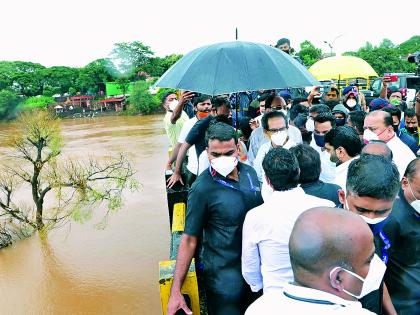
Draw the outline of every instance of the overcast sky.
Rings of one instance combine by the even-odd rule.
[[[175,53],[184,54],[195,48],[212,43],[234,40],[236,26],[238,27],[240,40],[274,44],[281,36],[290,38],[292,47],[299,49],[299,43],[307,39],[328,53],[331,49],[322,41],[334,42],[334,53],[355,50],[368,41],[376,45],[385,37],[398,44],[420,33],[418,14],[420,10],[420,1],[416,0],[383,1],[369,0],[338,1],[264,0],[245,1],[231,0],[180,0],[176,1],[106,0],[6,0],[2,2],[0,25],[0,60],[17,60],[37,62],[49,67],[56,65],[74,66],[81,67],[96,59],[107,57],[116,42],[133,41],[138,40],[149,46],[159,56]]]

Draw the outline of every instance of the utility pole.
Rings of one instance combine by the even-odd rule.
[[[238,40],[238,29],[236,26],[235,31],[235,39]]]

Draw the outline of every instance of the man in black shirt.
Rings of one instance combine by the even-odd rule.
[[[385,276],[385,280],[393,303],[399,315],[405,315],[420,314],[420,160],[418,157],[409,164],[402,180],[402,187],[396,200],[394,203],[392,212],[383,229],[392,245],[389,251],[389,258],[388,267]]]
[[[241,272],[242,227],[246,212],[262,203],[258,179],[254,170],[249,166],[238,162],[238,144],[234,129],[229,125],[222,123],[210,124],[206,135],[207,151],[211,166],[199,176],[192,186],[188,198],[185,230],[180,244],[170,298],[168,304],[168,315],[173,315],[177,310],[182,309],[189,314],[190,312],[180,291],[182,285],[196,248],[198,238],[203,234],[202,253],[202,262],[204,266],[204,285],[206,293],[209,314],[223,314],[236,315],[243,314],[250,303],[250,290],[243,278]]]
[[[380,257],[385,264],[388,262],[388,256],[389,242],[387,236],[383,233],[382,229],[391,211],[393,203],[400,187],[398,168],[394,164],[382,156],[368,154],[352,161],[348,169],[346,185],[346,192],[340,189],[339,194],[340,201],[344,206],[344,208],[360,215],[371,228],[374,238],[376,254]],[[379,289],[370,293],[361,299],[362,306],[378,315],[385,314],[397,314],[390,298],[384,282]]]
[[[338,206],[341,204],[338,197],[338,191],[341,189],[337,184],[325,183],[319,179],[321,168],[321,162],[319,153],[309,145],[304,144],[300,144],[289,149],[296,157],[298,161],[300,170],[299,183],[306,194],[312,195],[320,198],[329,200],[333,202]]]
[[[196,150],[197,155],[197,159],[199,159],[200,154],[205,150],[206,146],[205,139],[205,135],[208,128],[211,122],[216,121],[230,122],[229,118],[230,112],[230,108],[229,99],[222,97],[212,99],[213,110],[212,111],[216,116],[210,115],[203,119],[197,121],[190,131],[185,141],[180,148],[176,160],[176,164],[174,172],[172,176],[168,180],[167,188],[171,188],[179,181],[184,184],[182,180],[181,173],[181,167],[184,159],[188,150],[194,145]]]

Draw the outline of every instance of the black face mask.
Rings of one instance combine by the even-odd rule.
[[[398,132],[399,128],[399,125],[393,125],[393,128],[394,132]]]
[[[406,127],[406,130],[411,134],[417,134],[417,127]]]

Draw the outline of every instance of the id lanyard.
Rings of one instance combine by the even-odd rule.
[[[213,180],[226,187],[232,188],[232,189],[240,191],[242,190],[237,187],[236,187],[230,183],[229,183],[222,179],[218,178],[215,177],[215,170],[213,174],[211,166],[209,166],[209,172],[213,179]],[[252,192],[256,192],[260,190],[258,188],[253,185],[251,177],[249,173],[248,172],[246,173],[251,189]]]
[[[382,249],[382,260],[386,265],[387,263],[389,258],[388,255],[388,250],[391,246],[391,243],[387,237],[383,232],[381,229],[378,233],[381,239],[384,243],[385,244],[383,248]]]
[[[345,305],[334,303],[330,301],[326,300],[322,300],[306,298],[295,296],[288,293],[284,291],[283,294],[287,297],[298,301],[310,303],[316,304],[327,305],[338,305],[342,307],[345,307]]]

